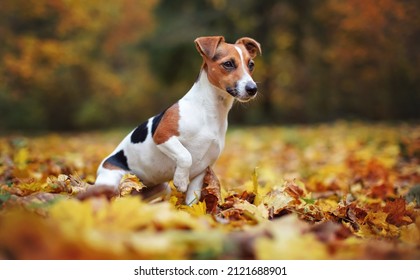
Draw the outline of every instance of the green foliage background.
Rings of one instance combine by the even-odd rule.
[[[377,120],[419,120],[420,96],[420,3],[414,0],[399,1],[395,0],[311,0],[253,1],[249,0],[161,1],[120,0],[116,1],[30,0],[4,0],[0,12],[0,130],[55,130],[86,129],[135,124],[160,111],[179,98],[191,87],[199,70],[201,60],[192,42],[198,36],[223,34],[230,43],[243,36],[253,37],[263,45],[263,56],[257,59],[255,79],[259,84],[261,96],[250,105],[235,106],[230,117],[233,123],[248,124],[327,121],[339,118]]]

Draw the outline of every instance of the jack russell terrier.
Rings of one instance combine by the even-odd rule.
[[[118,194],[118,186],[124,174],[129,173],[135,174],[146,187],[160,191],[166,191],[170,190],[168,183],[171,179],[178,191],[186,193],[185,203],[189,205],[197,202],[200,198],[203,181],[207,168],[213,165],[223,150],[227,128],[227,116],[235,99],[241,102],[246,102],[254,98],[257,93],[257,86],[251,77],[254,69],[254,59],[261,50],[260,44],[253,39],[245,37],[237,40],[235,44],[226,43],[223,36],[211,36],[209,37],[200,37],[195,40],[196,47],[203,59],[201,70],[196,82],[184,97],[161,113],[149,119],[130,132],[111,154],[103,160],[98,169],[95,185],[82,196],[90,196],[97,189],[106,190],[114,195]]]

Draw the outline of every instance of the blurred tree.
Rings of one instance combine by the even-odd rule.
[[[129,110],[136,112],[135,106],[149,100],[141,97],[147,96],[154,88],[153,81],[149,74],[145,57],[134,48],[135,44],[152,30],[154,24],[152,11],[157,1],[147,1],[125,0],[106,2],[95,0],[81,1],[59,0],[7,0],[2,2],[0,12],[0,35],[2,42],[0,49],[0,71],[1,75],[0,92],[0,110],[7,114],[0,119],[0,127],[19,128],[67,129],[105,124],[115,121],[114,115],[120,114],[119,121],[130,120]]]
[[[208,35],[224,35],[230,43],[243,36],[253,37],[263,45],[263,56],[257,59],[255,77],[260,89],[260,96],[250,104],[235,106],[230,118],[233,122],[251,124],[287,122],[309,122],[333,120],[337,118],[355,118],[379,120],[408,119],[420,119],[420,89],[420,2],[415,0],[259,0],[201,0],[158,1],[122,0],[103,3],[97,0],[78,1],[74,0],[6,0],[1,3],[0,22],[0,128],[42,128],[57,129],[86,128],[135,123],[165,108],[185,93],[192,85],[198,73],[201,61],[193,43],[196,37]]]
[[[419,41],[420,24],[419,19],[420,5],[418,1],[383,0],[379,1],[367,0],[306,0],[302,1],[288,0],[277,1],[267,0],[254,1],[248,0],[229,1],[221,0],[196,1],[190,0],[176,1],[163,0],[157,8],[156,17],[158,24],[156,31],[148,40],[148,52],[155,58],[153,70],[163,87],[170,88],[174,99],[181,95],[193,80],[191,69],[198,69],[200,58],[195,52],[193,42],[196,36],[222,34],[231,42],[242,36],[254,37],[263,45],[263,56],[258,60],[256,75],[262,96],[245,110],[240,105],[234,110],[231,119],[236,122],[253,123],[286,121],[291,122],[307,122],[331,120],[337,118],[396,119],[419,118],[420,94],[419,78],[420,74]]]
[[[387,119],[418,118],[420,102],[420,55],[418,51],[420,47],[420,21],[418,15],[420,11],[420,5],[418,1],[409,0],[405,1],[388,0],[374,1],[350,0],[345,1],[329,0],[327,9],[328,13],[336,16],[328,19],[333,43],[328,47],[327,60],[330,66],[331,77],[334,82],[334,89],[338,98],[339,107],[342,111],[366,117],[372,119]]]

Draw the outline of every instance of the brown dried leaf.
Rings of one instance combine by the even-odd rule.
[[[285,192],[286,192],[296,200],[298,200],[306,195],[306,191],[299,186],[298,185],[296,182],[292,181],[288,181],[287,183],[286,181]]]
[[[404,198],[398,198],[393,201],[387,201],[387,202],[384,208],[384,212],[388,213],[388,215],[386,219],[387,222],[397,226],[407,225],[412,223],[413,221],[410,216],[411,213],[406,209],[406,202]]]
[[[207,213],[216,214],[219,210],[218,211],[218,206],[221,202],[221,188],[220,183],[218,179],[213,170],[209,167],[206,169],[206,173],[203,182],[203,186],[201,194],[201,199],[199,200],[205,202],[205,204],[207,208]]]

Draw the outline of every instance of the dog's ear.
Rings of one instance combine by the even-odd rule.
[[[206,37],[200,37],[195,40],[196,47],[199,53],[204,57],[211,59],[215,56],[216,50],[218,46],[220,43],[225,41],[224,37],[222,36],[210,36]]]
[[[248,51],[251,57],[254,58],[259,54],[262,55],[261,45],[258,42],[251,38],[247,37],[245,37],[238,39],[236,42],[236,44],[243,44]]]

